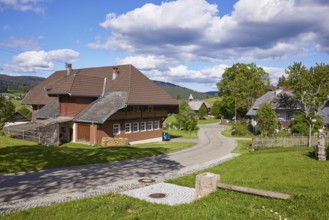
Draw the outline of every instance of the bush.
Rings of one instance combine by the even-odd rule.
[[[247,135],[249,133],[247,125],[245,122],[237,122],[233,125],[232,130],[232,135],[239,136]]]
[[[205,105],[203,104],[202,104],[199,110],[198,115],[200,120],[203,120],[204,119],[206,114],[207,114],[207,109]]]
[[[294,120],[292,120],[290,124],[291,132],[294,134],[302,135],[307,136],[309,135],[309,125],[310,121],[309,120],[305,115],[306,114],[299,114],[294,116]],[[313,134],[321,128],[322,128],[323,122],[322,118],[318,116],[310,116],[314,119],[316,119],[316,121],[313,125],[312,123],[312,134]]]
[[[277,117],[275,112],[270,104],[265,103],[261,105],[257,111],[257,115],[256,116],[257,120],[257,124],[261,133],[262,136],[270,136],[274,134],[275,130],[277,127],[277,121],[276,117]]]
[[[179,109],[179,114],[176,115],[176,119],[177,121],[176,125],[181,129],[189,131],[197,130],[197,126],[198,118],[197,114],[193,111],[191,109],[185,101],[184,101],[180,104]]]

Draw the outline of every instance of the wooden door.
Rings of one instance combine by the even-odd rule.
[[[78,141],[81,142],[88,142],[89,144],[90,140],[90,126],[85,124],[78,124]]]

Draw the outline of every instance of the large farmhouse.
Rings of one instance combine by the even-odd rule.
[[[72,69],[71,65],[67,63],[67,69],[62,71],[58,71],[54,73],[34,88],[27,94],[22,103],[32,105],[33,109],[33,120],[37,122],[44,121],[51,121],[58,124],[58,136],[61,141],[66,141],[81,142],[91,144],[100,144],[103,137],[119,137],[128,138],[129,142],[158,139],[162,137],[162,123],[169,113],[176,113],[178,110],[178,102],[144,75],[132,65],[125,65],[79,69]]]

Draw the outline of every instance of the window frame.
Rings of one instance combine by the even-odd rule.
[[[121,132],[120,124],[113,124],[113,135],[119,135]],[[116,130],[117,128],[117,132],[115,132]]]
[[[154,131],[155,130],[159,130],[160,128],[160,121],[154,121],[153,126]]]
[[[147,131],[151,131],[154,130],[153,127],[153,121],[149,121],[148,120],[147,125],[146,127]],[[149,129],[149,125],[151,125],[150,127]]]
[[[127,134],[132,133],[132,126],[130,122],[129,123],[125,123],[125,133]],[[128,132],[127,130],[128,127]]]
[[[132,132],[134,133],[138,133],[140,129],[139,125],[140,127],[139,122],[133,122],[132,128]],[[137,128],[136,130],[134,129]]]
[[[147,125],[145,121],[144,121],[140,123],[140,132],[145,132],[147,127],[145,126]],[[142,128],[144,125],[144,129]]]

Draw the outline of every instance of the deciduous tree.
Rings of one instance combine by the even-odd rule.
[[[275,112],[270,104],[264,103],[266,104],[262,104],[257,111],[256,118],[258,127],[260,131],[263,136],[268,136],[274,134],[275,130],[277,127],[277,117]]]
[[[200,108],[198,113],[199,117],[200,120],[201,118],[201,120],[205,118],[203,117],[205,117],[207,113],[207,109],[205,105],[202,104]]]
[[[192,131],[197,129],[198,116],[197,116],[195,112],[191,110],[191,109],[186,101],[184,101],[180,104],[179,108],[179,112],[176,116],[177,123],[180,128],[185,130]]]
[[[294,98],[299,100],[302,104],[302,110],[305,114],[306,118],[315,113],[319,107],[323,102],[329,98],[329,65],[322,63],[308,69],[301,63],[295,63],[287,68],[286,73],[288,76],[287,81],[288,79],[289,86],[294,92]]]
[[[222,80],[217,84],[220,94],[224,97],[223,100],[226,99],[231,101],[230,109],[226,112],[234,112],[235,104],[238,112],[244,116],[249,109],[257,98],[264,94],[268,89],[270,83],[270,79],[268,73],[264,71],[263,67],[259,67],[254,63],[248,64],[237,63],[231,67],[226,69],[222,76]]]

